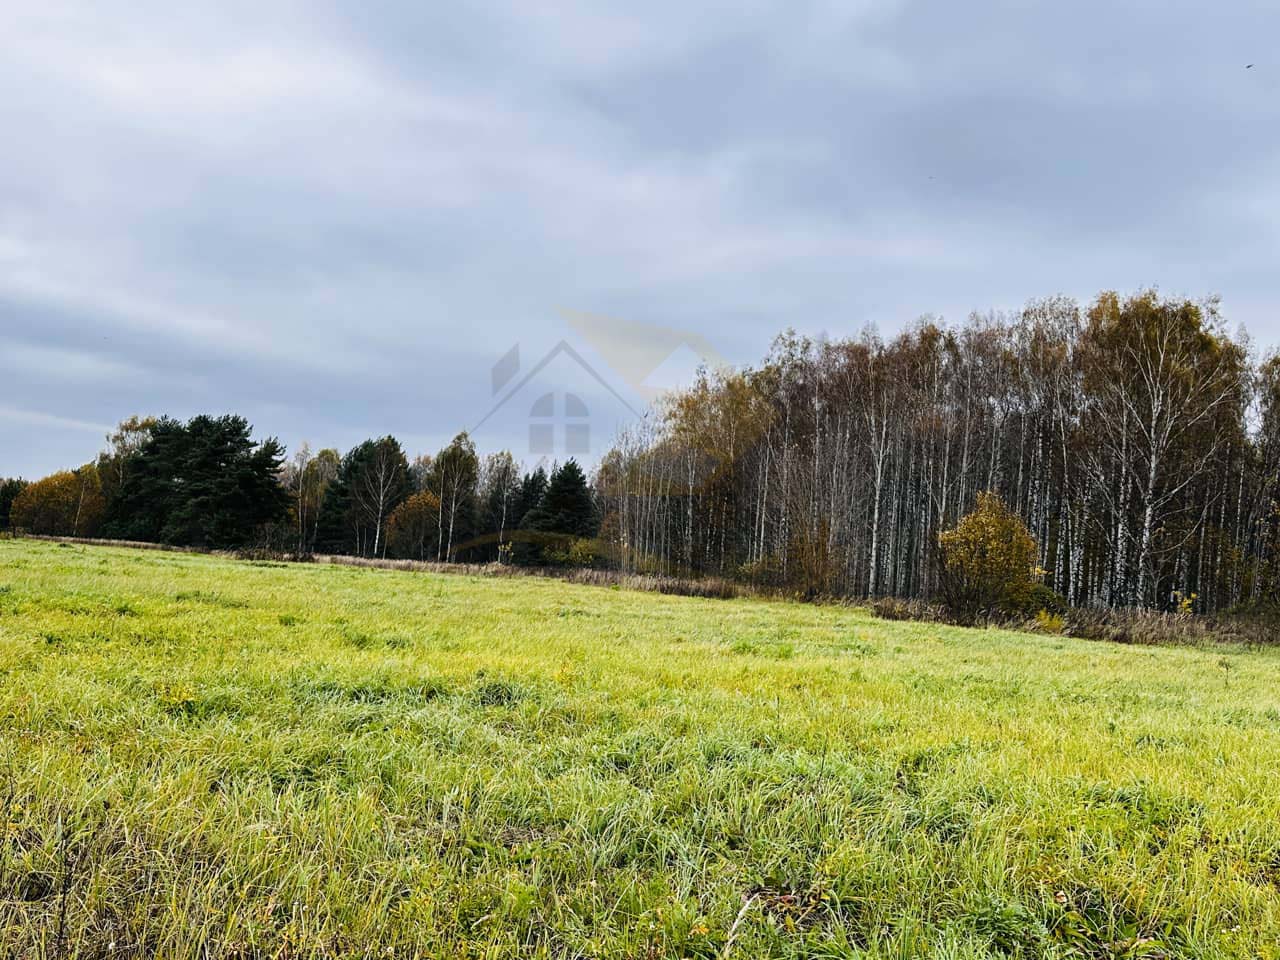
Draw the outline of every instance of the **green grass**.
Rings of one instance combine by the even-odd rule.
[[[251,564],[203,556],[0,540],[0,956],[349,957],[1277,957],[1280,937],[1280,650],[1133,648],[1043,636],[880,621],[857,609],[668,597],[539,580],[442,576],[319,565]]]

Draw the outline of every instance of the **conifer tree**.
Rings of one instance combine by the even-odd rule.
[[[599,527],[594,504],[585,474],[575,460],[570,459],[553,472],[539,503],[525,518],[523,528],[536,535],[532,540],[541,562],[568,563],[569,549],[574,541],[593,537]]]

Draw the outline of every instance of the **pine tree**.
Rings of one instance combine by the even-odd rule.
[[[533,543],[539,559],[546,563],[570,563],[570,549],[574,541],[593,537],[598,529],[598,521],[592,496],[584,473],[575,460],[570,459],[554,471],[539,503],[525,518],[522,528],[534,534]]]
[[[233,547],[245,544],[262,529],[287,519],[289,495],[278,480],[285,450],[274,437],[255,444],[245,418],[229,415],[220,417],[198,416],[185,423],[167,417],[156,422],[144,444],[129,456],[127,472],[109,506],[105,533],[122,538],[211,547]]]
[[[540,466],[522,478],[513,513],[514,527],[523,528],[525,519],[539,504],[547,488],[548,482],[547,474],[544,468]]]

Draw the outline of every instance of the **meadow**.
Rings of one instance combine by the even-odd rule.
[[[1280,957],[1280,649],[1135,647],[1041,635],[878,620],[861,608],[665,596],[537,579],[433,574],[0,540],[0,956],[237,958],[392,957],[701,958]]]

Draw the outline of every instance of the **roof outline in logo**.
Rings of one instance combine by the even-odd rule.
[[[642,415],[565,340],[561,339],[551,348],[533,368],[502,396],[477,424],[472,429],[472,433],[478,432],[488,421],[535,377],[555,359],[562,354],[566,355],[575,362],[631,413],[637,417]]]

